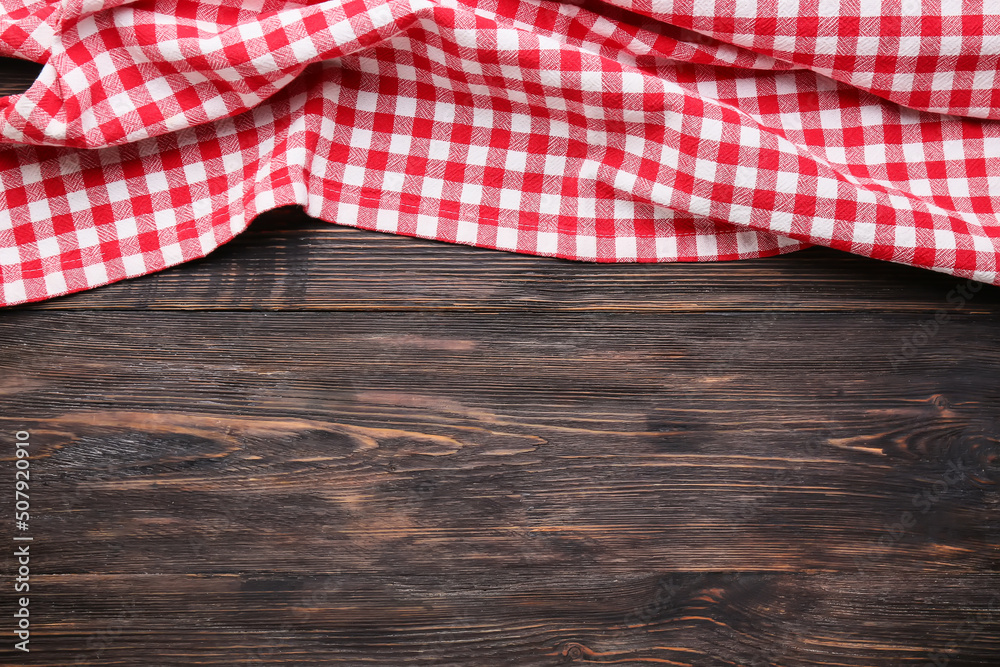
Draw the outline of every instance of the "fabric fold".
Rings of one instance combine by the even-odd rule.
[[[693,31],[708,37],[794,66],[801,67],[912,109],[977,118],[1000,119],[1000,88],[995,84],[1000,61],[1000,5],[979,0],[882,1],[864,0],[849,3],[838,0],[640,0],[606,0],[611,4],[640,13],[650,19]]]
[[[8,143],[0,146],[0,261],[5,305],[48,298],[136,276],[203,256],[241,231],[256,214],[295,203],[322,220],[372,230],[538,255],[599,262],[710,261],[765,257],[817,244],[999,285],[1000,130],[985,99],[958,73],[949,32],[940,35],[939,59],[926,46],[899,66],[923,68],[907,82],[948,82],[948,115],[933,112],[945,97],[912,97],[925,111],[898,104],[896,88],[848,85],[820,51],[848,48],[850,16],[838,15],[837,43],[809,49],[819,36],[792,43],[780,38],[793,24],[777,20],[797,8],[808,36],[832,25],[819,19],[827,3],[752,3],[767,21],[745,22],[748,3],[593,2],[416,0],[297,3],[268,0],[253,6],[231,0],[147,0],[23,5],[1,0],[13,24],[27,35],[59,11],[40,78],[25,95],[0,100],[1,127]],[[977,67],[995,67],[984,35]],[[856,41],[866,37],[871,27],[858,19]],[[698,8],[713,7],[711,28]],[[743,37],[751,27],[761,33],[757,42]]]

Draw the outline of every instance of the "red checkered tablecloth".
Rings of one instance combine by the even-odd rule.
[[[0,0],[0,53],[45,65],[28,92],[0,99],[0,305],[36,301],[148,273],[203,256],[241,232],[255,215],[278,206],[300,204],[312,216],[343,225],[524,253],[601,262],[735,260],[788,252],[816,244],[998,285],[1000,185],[1000,3],[806,0],[679,0],[673,1],[421,0],[301,2],[274,0]]]

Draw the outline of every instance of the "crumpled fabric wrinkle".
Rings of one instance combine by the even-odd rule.
[[[300,205],[313,217],[358,228],[543,256],[602,262],[714,261],[759,258],[820,245],[997,285],[1000,244],[1000,92],[995,83],[1000,53],[1000,6],[954,0],[930,3],[812,0],[675,0],[554,2],[550,0],[368,0],[305,2],[274,0],[0,0],[0,54],[43,64],[40,76],[26,93],[0,99],[0,305],[37,301],[141,275],[204,256],[242,231],[256,215],[279,206]]]

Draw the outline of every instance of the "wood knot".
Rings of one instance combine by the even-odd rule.
[[[573,661],[579,660],[585,656],[586,654],[591,652],[579,643],[568,643],[564,645],[562,653],[566,657]]]

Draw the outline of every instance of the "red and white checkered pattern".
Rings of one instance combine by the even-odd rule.
[[[206,254],[238,233],[260,212],[292,203],[331,223],[531,254],[604,262],[701,261],[762,257],[818,244],[1000,285],[1000,123],[1000,98],[992,86],[1000,52],[998,16],[980,3],[805,0],[678,0],[557,3],[546,0],[412,0],[329,2],[210,0],[0,0],[0,52],[45,64],[40,77],[25,94],[0,99],[0,305],[40,300],[159,270]]]

